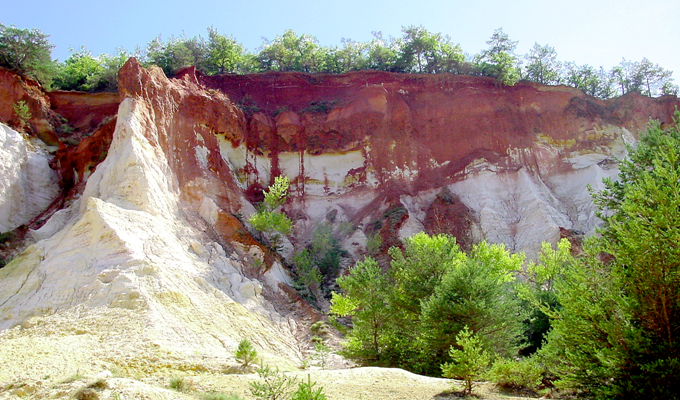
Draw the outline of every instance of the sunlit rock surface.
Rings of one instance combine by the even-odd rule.
[[[27,142],[24,136],[0,122],[0,233],[7,232],[27,223],[46,209],[59,193],[58,178],[57,173],[50,168],[49,162],[51,157],[43,143],[37,140]]]
[[[144,372],[202,370],[222,371],[234,363],[233,350],[243,337],[253,342],[269,362],[295,366],[302,358],[301,325],[314,321],[314,313],[291,288],[291,275],[284,262],[255,241],[245,222],[274,176],[284,174],[291,178],[291,196],[283,209],[295,223],[293,233],[284,241],[287,256],[307,245],[319,224],[329,224],[347,253],[344,266],[366,255],[368,245],[380,237],[382,253],[416,232],[452,233],[464,247],[485,239],[535,257],[541,241],[555,242],[566,233],[572,236],[592,233],[598,222],[587,187],[599,188],[603,177],[616,176],[618,162],[650,117],[668,123],[679,100],[675,97],[653,99],[633,94],[607,101],[590,98],[577,89],[525,83],[505,88],[489,78],[447,75],[414,75],[364,71],[340,75],[276,73],[206,77],[191,68],[168,80],[158,68],[143,69],[133,58],[119,71],[119,96],[61,92],[46,94],[37,86],[20,86],[4,70],[0,75],[1,121],[16,124],[10,104],[29,95],[34,112],[30,132],[59,147],[54,156],[26,145],[22,136],[3,126],[1,133],[9,150],[2,150],[2,224],[9,231],[42,210],[53,196],[62,196],[40,223],[32,224],[25,243],[31,245],[0,271],[0,353],[29,357],[0,369],[0,381],[23,374],[46,374],[56,369],[68,374],[116,369]],[[34,180],[20,177],[31,171],[41,171]],[[20,208],[35,203],[23,218]],[[67,356],[51,349],[71,349]]]

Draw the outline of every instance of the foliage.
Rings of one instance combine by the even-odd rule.
[[[256,360],[257,356],[257,352],[248,339],[243,339],[239,344],[236,351],[234,355],[236,360],[240,362],[243,367],[248,367],[252,362]]]
[[[337,275],[340,265],[340,260],[345,252],[341,247],[338,237],[334,233],[331,224],[326,223],[318,225],[313,234],[309,248],[310,254],[321,274],[329,281],[333,280]]]
[[[208,31],[207,58],[206,63],[206,72],[212,74],[223,74],[229,72],[236,72],[238,67],[241,65],[244,59],[244,50],[243,46],[234,40],[233,37],[227,37],[218,33],[215,28],[209,26]]]
[[[395,72],[405,72],[405,67],[403,64],[403,59],[400,55],[402,44],[402,40],[391,38],[389,40],[384,38],[381,32],[372,32],[374,39],[368,43],[366,48],[367,54],[366,65],[368,69]]]
[[[444,364],[441,367],[444,377],[460,379],[464,380],[464,394],[467,395],[471,394],[473,386],[473,381],[481,377],[484,371],[488,368],[491,358],[488,352],[483,348],[480,338],[466,326],[456,335],[456,343],[457,347],[451,346],[449,352],[452,362]]]
[[[260,380],[250,382],[250,392],[257,400],[281,400],[289,398],[291,395],[292,389],[296,382],[295,378],[280,372],[278,368],[273,369],[265,365],[256,370]]]
[[[560,83],[560,70],[561,66],[559,61],[557,61],[557,54],[554,48],[547,45],[542,46],[536,43],[525,57],[528,63],[525,68],[526,74],[526,79],[548,85]]]
[[[57,88],[64,90],[70,90],[91,91],[96,84],[96,78],[101,74],[104,69],[100,61],[93,57],[91,53],[85,47],[81,47],[80,52],[70,48],[71,54],[60,68],[54,83]]]
[[[37,29],[20,29],[12,25],[8,26],[0,23],[0,66],[13,70],[36,80],[48,87],[55,72],[55,65],[51,58],[51,53],[54,45],[48,41],[49,36]]]
[[[556,296],[555,287],[556,282],[564,276],[565,272],[575,261],[570,252],[571,243],[564,237],[557,245],[557,249],[553,249],[549,243],[543,243],[538,263],[530,262],[526,267],[523,281],[517,287],[518,294],[522,300],[526,302],[531,310],[525,322],[525,332],[526,346],[523,350],[525,354],[532,354],[541,347],[550,328],[550,316],[554,316],[555,312],[559,311],[560,306]]]
[[[426,73],[458,72],[459,66],[463,63],[465,58],[460,46],[452,44],[449,37],[439,33],[433,34],[429,32],[423,27],[410,26],[401,29],[404,34],[402,49],[403,64],[407,66],[407,72]]]
[[[469,255],[461,251],[453,237],[445,235],[430,236],[421,232],[405,240],[404,249],[392,248],[388,251],[392,259],[389,269],[384,274],[373,258],[367,258],[350,269],[349,275],[338,278],[338,284],[345,293],[333,295],[331,311],[342,316],[352,316],[353,327],[345,344],[346,353],[367,363],[401,367],[419,373],[436,374],[438,365],[449,361],[448,349],[454,342],[455,337],[466,324],[477,331],[486,350],[508,356],[515,354],[520,333],[522,313],[513,288],[514,273],[522,267],[523,255],[512,255],[502,246],[482,243],[474,247]]]
[[[636,92],[648,96],[652,96],[661,93],[660,89],[669,82],[672,72],[661,68],[658,64],[654,64],[645,57],[639,62],[634,62],[629,60],[623,59],[621,63],[612,69],[611,75],[618,88],[619,94],[625,94],[631,92]]]
[[[331,350],[326,344],[322,342],[317,342],[319,343],[315,343],[315,351],[314,358],[318,360],[321,368],[325,370]]]
[[[187,380],[183,377],[172,377],[169,382],[169,386],[170,388],[180,392],[188,392],[192,390],[193,388],[193,384],[192,382]]]
[[[387,276],[383,274],[376,261],[371,258],[366,258],[350,269],[350,274],[337,278],[337,284],[345,291],[344,295],[334,293],[331,302],[331,312],[340,316],[353,316],[353,324],[354,328],[346,346],[347,353],[352,356],[368,360],[379,360],[383,350],[384,331],[391,318],[390,311],[387,306],[387,290],[389,286]]]
[[[490,39],[486,42],[489,48],[476,57],[476,64],[479,71],[484,75],[493,77],[497,79],[499,83],[508,86],[514,85],[519,79],[519,70],[517,67],[518,60],[514,54],[514,51],[517,45],[517,41],[511,41],[506,33],[503,32],[502,28],[496,29]]]
[[[20,122],[22,128],[28,127],[28,122],[32,116],[28,105],[25,101],[21,100],[13,103],[13,110]]]
[[[505,358],[496,359],[486,375],[489,380],[502,387],[520,389],[536,390],[541,383],[544,370],[535,357],[530,357],[517,360],[513,360]]]
[[[334,233],[333,226],[329,223],[322,223],[317,226],[312,235],[310,243],[301,251],[295,254],[293,258],[295,264],[298,277],[298,282],[301,286],[299,289],[303,295],[308,291],[311,296],[315,298],[320,295],[319,291],[322,281],[326,282],[325,287],[329,287],[334,283],[340,268],[340,263],[342,258],[347,252],[341,248],[338,236],[342,233]]]
[[[379,232],[372,235],[368,235],[366,245],[366,251],[367,255],[372,256],[377,256],[380,252],[383,242],[382,237]]]
[[[291,397],[291,400],[326,400],[326,397],[323,393],[323,387],[315,388],[317,382],[312,382],[308,374],[308,380],[305,382],[301,382],[298,384],[298,388]]]
[[[343,38],[341,41],[341,47],[335,46],[325,49],[322,66],[320,72],[335,73],[342,73],[355,70],[365,69],[367,61],[366,52],[367,44],[354,41],[350,39]]]
[[[257,57],[261,70],[312,72],[317,71],[322,62],[322,54],[316,38],[310,35],[304,34],[298,36],[294,31],[289,29],[284,32],[282,36],[278,36],[273,40],[265,43]]]
[[[603,99],[611,97],[615,94],[612,88],[612,80],[608,73],[601,67],[599,71],[588,65],[583,65],[579,66],[572,62],[570,63],[565,63],[562,80],[566,84],[582,90],[587,94]]]
[[[521,269],[524,259],[523,253],[512,255],[501,245],[489,245],[485,241],[473,247],[468,256],[446,272],[430,297],[422,301],[421,317],[423,333],[422,337],[427,346],[428,354],[440,360],[444,359],[446,350],[453,344],[452,339],[466,326],[475,331],[485,349],[502,356],[511,356],[516,354],[521,333],[521,308],[513,290],[514,273]]]
[[[297,276],[299,281],[304,287],[309,289],[313,293],[319,290],[319,284],[321,283],[322,277],[318,267],[313,262],[308,250],[306,248],[300,252],[296,253],[293,258],[296,269]]]
[[[586,250],[589,255],[573,265],[555,285],[556,296],[561,308],[553,317],[547,344],[539,353],[543,355],[549,368],[560,377],[559,385],[581,389],[601,398],[678,398],[671,390],[680,379],[680,347],[678,342],[680,303],[680,250],[677,245],[680,234],[680,115],[676,112],[676,122],[664,131],[658,122],[651,122],[635,149],[629,149],[629,157],[620,163],[619,181],[605,180],[605,189],[593,196],[605,223],[598,236],[587,243]],[[598,254],[607,254],[603,261]]]
[[[292,227],[292,221],[284,214],[274,210],[284,204],[288,194],[289,182],[289,177],[280,176],[275,178],[274,182],[264,194],[264,201],[257,212],[250,217],[249,221],[256,230],[269,234],[270,247],[276,248],[280,242],[281,239],[279,235],[285,235],[289,233]]]
[[[168,77],[173,77],[180,69],[194,65],[200,68],[203,68],[203,63],[206,58],[207,49],[204,39],[200,37],[188,38],[184,37],[176,38],[172,35],[167,41],[163,41],[162,36],[156,36],[147,46],[146,55],[148,63],[159,66]]]
[[[207,37],[171,37],[166,41],[159,36],[148,43],[144,51],[137,49],[134,54],[120,48],[115,55],[101,54],[95,56],[85,49],[75,52],[62,64],[50,59],[51,50],[54,46],[47,40],[48,36],[36,29],[26,30],[0,24],[0,65],[14,70],[36,79],[49,88],[52,78],[56,76],[56,88],[68,90],[101,91],[115,91],[117,85],[116,74],[125,61],[133,54],[144,65],[155,64],[162,68],[166,75],[172,77],[181,69],[192,65],[205,74],[244,73],[275,71],[293,71],[311,73],[342,73],[364,69],[395,72],[426,73],[447,73],[490,76],[496,78],[501,85],[514,85],[520,78],[545,84],[566,84],[580,89],[590,95],[603,99],[635,91],[646,96],[677,95],[679,87],[673,83],[672,72],[665,69],[645,58],[638,62],[623,59],[620,64],[608,71],[570,62],[559,62],[554,47],[536,43],[525,56],[519,56],[514,53],[517,44],[499,27],[487,42],[489,47],[477,55],[469,56],[446,35],[430,32],[422,26],[404,26],[400,37],[384,37],[381,32],[372,32],[373,39],[364,43],[343,37],[339,46],[321,47],[315,37],[288,30],[271,40],[266,39],[258,52],[250,53],[231,36],[222,35],[213,27],[208,28]],[[327,112],[326,104],[310,105],[310,111]],[[520,69],[520,59],[526,61],[526,65]]]

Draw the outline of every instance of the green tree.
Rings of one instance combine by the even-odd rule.
[[[526,77],[528,80],[548,85],[560,84],[560,72],[561,64],[557,59],[557,54],[554,48],[547,45],[542,46],[536,43],[525,57],[527,64],[525,68],[526,72]]]
[[[344,73],[350,71],[364,69],[367,61],[365,54],[367,47],[365,44],[348,39],[343,38],[341,41],[342,47],[335,46],[325,50],[321,71],[329,73]]]
[[[523,281],[516,287],[520,298],[526,302],[530,311],[525,322],[526,347],[522,350],[526,354],[532,354],[541,347],[550,328],[550,316],[554,316],[560,307],[556,297],[555,286],[558,281],[563,278],[567,270],[572,267],[575,260],[570,252],[571,243],[564,237],[558,242],[556,250],[549,243],[543,242],[538,263],[530,262],[526,267]]]
[[[590,65],[578,65],[572,62],[564,64],[563,80],[565,84],[580,89],[587,94],[602,99],[606,99],[611,97],[616,93],[612,87],[613,81],[610,74],[606,73],[602,67],[598,71]]]
[[[273,369],[268,366],[262,366],[256,370],[259,380],[249,382],[251,394],[258,400],[282,400],[291,398],[293,388],[296,382],[296,378],[283,373],[277,368]]]
[[[117,76],[120,69],[130,57],[139,57],[139,50],[133,54],[122,48],[118,48],[116,54],[109,55],[105,53],[98,56],[99,59],[103,68],[101,72],[96,77],[96,83],[92,87],[92,91],[104,91],[113,92],[117,91],[117,84],[118,86]]]
[[[302,381],[298,384],[298,388],[292,395],[291,400],[326,400],[326,396],[323,392],[323,386],[316,387],[316,382],[311,381],[309,374],[307,382]]]
[[[248,339],[243,339],[239,344],[236,351],[234,355],[236,360],[240,362],[243,367],[248,367],[251,363],[255,361],[257,357],[257,352]]]
[[[319,284],[321,283],[322,275],[318,268],[313,261],[308,250],[304,249],[303,251],[299,252],[294,255],[294,261],[298,278],[303,285],[313,291],[313,292],[319,289]]]
[[[423,27],[408,26],[410,27],[402,27],[403,36],[402,41],[401,55],[408,72],[425,73],[435,73],[450,72],[457,73],[460,65],[464,62],[464,56],[460,47],[451,43],[450,38],[439,33],[434,34],[429,32]]]
[[[368,69],[393,72],[405,72],[406,68],[403,61],[403,57],[400,57],[402,42],[400,39],[396,39],[390,38],[389,40],[384,38],[381,32],[372,32],[374,38],[367,46],[367,58],[366,65]]]
[[[489,365],[491,358],[488,352],[484,349],[478,336],[466,326],[456,335],[456,347],[450,346],[449,353],[452,362],[444,364],[441,367],[444,377],[451,378],[462,379],[465,383],[463,394],[468,395],[472,393],[473,384],[473,380],[480,378]]]
[[[208,53],[206,63],[206,72],[213,74],[222,74],[230,72],[236,72],[238,67],[242,64],[244,57],[244,49],[242,45],[237,42],[233,37],[227,37],[218,33],[217,29],[211,27],[207,29],[209,31],[207,49]]]
[[[183,37],[177,38],[172,36],[165,42],[160,35],[147,44],[146,55],[148,63],[156,65],[162,68],[167,77],[172,77],[181,69],[190,66],[195,66],[200,69],[204,69],[207,56],[207,47],[204,40],[200,37],[188,38]]]
[[[658,95],[665,94],[663,90],[664,84],[668,88],[672,81],[672,71],[665,70],[657,64],[653,64],[650,60],[644,58],[639,62],[634,62],[629,60],[623,59],[621,63],[612,69],[611,76],[619,88],[619,94],[625,94],[631,92],[636,92],[650,97]]]
[[[496,78],[502,85],[513,86],[519,79],[519,70],[517,66],[518,62],[517,57],[513,54],[517,45],[517,41],[511,41],[506,33],[504,33],[502,28],[496,29],[490,39],[486,43],[490,47],[475,58],[475,65],[482,75],[490,76]]]
[[[481,242],[473,247],[470,254],[447,270],[431,296],[422,302],[422,340],[425,344],[428,354],[440,363],[445,362],[447,349],[453,344],[453,339],[465,325],[469,327],[479,336],[484,348],[494,354],[507,357],[516,355],[522,328],[521,322],[522,318],[520,304],[513,289],[514,274],[521,270],[524,259],[524,254],[511,255],[502,245]]]
[[[333,293],[331,304],[331,312],[340,316],[352,316],[353,328],[347,338],[346,351],[350,356],[368,360],[378,361],[381,357],[387,336],[387,327],[391,319],[391,313],[388,307],[388,298],[389,282],[387,276],[383,273],[375,260],[371,258],[366,258],[350,269],[349,274],[338,278],[337,283],[346,294]]]
[[[454,263],[458,263],[465,259],[465,255],[457,244],[455,237],[443,234],[430,236],[422,231],[404,240],[404,251],[396,247],[389,248],[388,252],[392,259],[390,266],[389,275],[394,283],[393,302],[405,315],[407,325],[412,326],[419,317],[421,310],[421,303],[433,294],[435,289],[440,283],[442,278]]]
[[[38,81],[48,88],[56,71],[56,67],[51,58],[51,53],[54,46],[48,39],[50,36],[37,29],[20,29],[12,25],[8,26],[0,23],[0,65],[9,69],[25,75]]]
[[[25,101],[21,100],[13,104],[13,110],[19,122],[22,129],[25,129],[29,127],[29,121],[32,116],[32,114],[28,105]]]
[[[283,213],[275,210],[283,205],[287,197],[290,182],[288,177],[280,176],[275,178],[274,182],[264,194],[264,201],[260,206],[257,212],[250,217],[249,221],[257,231],[263,232],[269,235],[269,243],[270,247],[275,248],[280,244],[281,236],[289,233],[292,227],[292,221]]]
[[[286,30],[283,35],[277,37],[272,41],[267,41],[258,55],[260,66],[263,71],[273,70],[279,71],[318,72],[321,66],[323,59],[322,53],[315,37],[305,34],[299,36],[292,30]]]
[[[346,347],[348,354],[369,363],[401,367],[415,372],[436,375],[440,364],[449,361],[448,350],[457,335],[466,324],[481,335],[486,350],[508,356],[515,355],[521,331],[522,312],[513,289],[514,274],[522,267],[524,255],[512,255],[501,245],[478,244],[468,255],[461,251],[453,237],[445,235],[430,236],[421,232],[405,240],[404,250],[394,247],[389,250],[392,260],[387,273],[383,273],[375,260],[368,258],[351,269],[349,275],[337,279],[345,294],[334,294],[332,311],[338,315],[352,316],[353,328],[349,335]]]
[[[54,85],[60,89],[65,90],[91,91],[97,83],[97,79],[104,69],[100,61],[91,55],[93,54],[83,46],[79,51],[70,48],[71,54],[60,67],[59,72],[55,79]]]

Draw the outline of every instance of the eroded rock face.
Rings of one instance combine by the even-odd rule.
[[[361,71],[338,76],[272,73],[250,76],[197,77],[206,86],[222,90],[243,109],[246,122],[241,136],[219,135],[223,156],[234,168],[243,189],[266,186],[272,175],[283,173],[292,179],[297,199],[289,205],[290,214],[298,217],[298,227],[302,232],[321,222],[329,212],[337,212],[337,220],[354,223],[368,235],[384,209],[400,206],[407,210],[407,221],[401,221],[396,234],[399,238],[424,230],[434,234],[443,231],[436,219],[446,215],[447,230],[465,244],[485,239],[506,244],[512,251],[525,251],[534,258],[542,240],[557,242],[561,228],[591,233],[597,223],[587,184],[599,189],[602,178],[616,176],[616,158],[625,155],[625,143],[632,143],[650,117],[669,122],[675,107],[680,104],[675,97],[653,99],[634,94],[607,101],[596,100],[573,88],[521,83],[513,87],[502,87],[489,78],[446,75],[413,75]],[[441,190],[448,190],[461,204],[452,208],[437,200]],[[383,239],[394,242],[394,236]]]
[[[29,144],[23,135],[0,123],[0,233],[5,233],[27,223],[46,209],[60,193],[57,173],[50,168],[49,162],[51,158],[45,147],[40,141],[32,140]]]
[[[226,117],[236,109],[223,97],[213,100],[193,82],[186,80],[169,81],[159,69],[144,70],[132,59],[120,73],[121,101],[112,140],[106,156],[87,179],[82,195],[69,207],[59,211],[34,234],[38,241],[0,271],[0,330],[21,326],[29,331],[46,325],[68,337],[72,325],[102,337],[102,347],[118,346],[116,354],[99,361],[131,368],[141,368],[154,347],[161,363],[177,369],[188,363],[219,370],[232,358],[236,346],[242,338],[250,339],[266,357],[276,363],[289,364],[300,357],[295,342],[296,323],[280,315],[270,300],[276,300],[278,283],[291,278],[275,264],[264,276],[253,268],[256,257],[263,264],[261,251],[237,235],[245,229],[231,213],[250,211],[219,151],[210,116]],[[231,224],[231,236],[220,236],[214,226]],[[256,277],[270,283],[265,287]]]

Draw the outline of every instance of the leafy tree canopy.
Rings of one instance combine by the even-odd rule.
[[[29,77],[37,80],[44,85],[49,86],[55,71],[54,63],[51,58],[51,52],[54,46],[48,39],[50,36],[37,29],[23,29],[17,28],[13,25],[7,26],[0,23],[0,66],[16,71]]]

